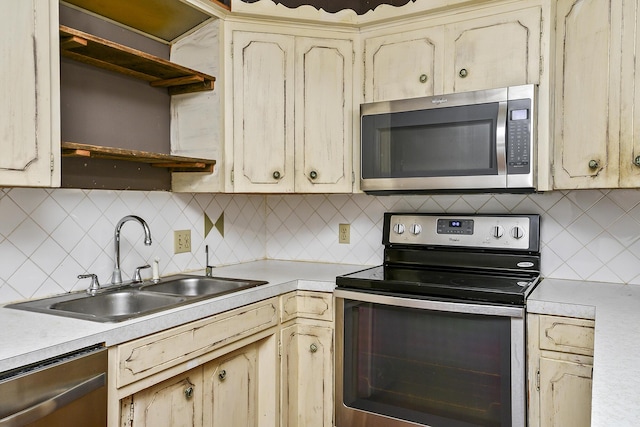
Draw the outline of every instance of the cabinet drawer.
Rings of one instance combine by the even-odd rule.
[[[281,296],[281,321],[285,322],[295,318],[299,317],[317,320],[333,321],[332,298],[332,294],[326,293],[307,291],[296,291]]]
[[[267,300],[236,309],[166,331],[161,332],[120,345],[117,351],[117,387],[121,387],[212,351],[223,346],[274,326],[278,324],[277,303],[277,298]]]
[[[540,349],[593,356],[594,342],[594,321],[590,320],[564,317],[550,316],[544,315],[540,317],[539,329]]]

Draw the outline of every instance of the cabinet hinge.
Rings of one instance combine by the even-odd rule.
[[[234,169],[231,169],[230,177],[231,183],[232,184],[234,184]]]
[[[355,172],[352,171],[351,173],[352,177],[352,184],[355,184]]]
[[[539,367],[536,372],[536,390],[539,391],[540,391],[540,372]]]
[[[55,160],[54,154],[52,153],[50,153],[50,171],[53,172],[54,172]]]
[[[282,343],[280,340],[278,343],[278,355],[280,359],[282,356]]]

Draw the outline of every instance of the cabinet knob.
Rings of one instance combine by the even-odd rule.
[[[313,342],[310,346],[310,352],[313,353],[317,352],[318,348],[316,344],[314,343]]]
[[[640,166],[640,156],[636,156],[634,159],[634,165],[639,166]]]
[[[221,370],[218,375],[218,377],[220,381],[224,381],[226,378],[226,374],[227,376],[226,370]]]
[[[419,77],[420,84],[421,83],[426,83],[428,80],[428,76],[425,74],[421,74]]]
[[[279,180],[281,177],[281,173],[278,171],[274,171],[273,174],[273,178],[277,180]]]
[[[317,178],[318,174],[315,170],[314,170],[309,173],[309,177],[314,180]]]
[[[468,75],[468,70],[464,68],[461,68],[459,72],[459,76],[462,78],[466,78]]]
[[[596,160],[590,160],[588,165],[590,169],[598,169],[599,167],[600,166],[598,161]]]
[[[189,387],[184,390],[184,394],[186,399],[191,399],[193,396],[193,391],[194,393],[193,387]]]

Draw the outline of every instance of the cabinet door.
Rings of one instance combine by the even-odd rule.
[[[293,192],[294,185],[294,37],[274,34],[238,31],[233,31],[233,112],[234,170],[233,177],[235,192]]]
[[[206,364],[204,368],[204,426],[208,427],[229,426],[239,427],[258,426],[258,350],[257,344],[252,344],[219,359]]]
[[[442,91],[442,51],[444,34],[442,26],[418,31],[374,37],[365,40],[364,67],[365,102],[373,102],[434,95]]]
[[[281,393],[282,405],[282,427],[331,427],[333,423],[333,333],[331,328],[304,324],[297,324],[284,328],[281,332],[282,348],[282,389]]]
[[[0,47],[3,77],[0,81],[0,150],[0,186],[60,186],[60,172],[59,65],[58,2],[51,0],[3,0],[0,4]]]
[[[295,151],[295,192],[352,192],[352,118],[353,104],[352,89],[353,67],[353,49],[351,40],[325,39],[298,37],[296,41],[295,130],[296,134]]]
[[[617,187],[619,170],[620,119],[620,81],[622,62],[622,2],[594,0],[559,0],[557,4],[556,18],[555,99],[555,147],[553,171],[554,189]]]
[[[541,8],[530,8],[513,12],[501,13],[451,24],[446,27],[446,42],[447,62],[445,66],[445,92],[459,92],[494,88],[540,82],[540,48]]]
[[[540,425],[548,427],[590,427],[592,375],[592,366],[568,361],[540,358]]]
[[[203,396],[202,379],[202,368],[197,368],[165,381],[135,394],[128,399],[123,399],[122,403],[130,406],[122,408],[122,425],[133,427],[197,427],[202,426],[202,400]]]

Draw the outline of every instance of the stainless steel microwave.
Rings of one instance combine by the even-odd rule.
[[[506,192],[535,192],[536,162],[536,85],[523,85],[504,88],[365,104],[361,104],[361,189],[369,193]]]

